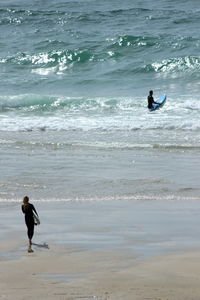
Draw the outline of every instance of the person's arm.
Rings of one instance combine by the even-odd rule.
[[[152,97],[151,95],[151,104],[158,104],[154,99],[153,95]],[[149,99],[148,98],[148,100],[149,100]]]
[[[32,209],[36,214],[38,217],[38,214],[34,206],[35,205],[32,205]]]
[[[25,213],[24,206],[22,204],[21,208],[23,213]]]

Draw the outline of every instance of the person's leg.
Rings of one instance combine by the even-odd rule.
[[[29,240],[29,244],[32,245],[32,239],[34,232],[34,226],[29,226],[28,229],[27,233]]]
[[[28,227],[27,233],[29,241],[29,245],[28,252],[33,252],[32,247],[31,249],[32,243],[32,238],[34,234],[34,224],[30,223],[32,224],[28,224],[27,228]]]

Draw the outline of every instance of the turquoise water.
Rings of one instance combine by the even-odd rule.
[[[1,44],[0,62],[1,70],[1,84],[0,91],[4,96],[27,94],[51,95],[68,97],[75,96],[88,96],[119,97],[129,96],[136,103],[135,96],[145,99],[149,88],[155,89],[158,94],[165,92],[175,101],[183,95],[197,96],[199,87],[199,72],[200,62],[199,53],[200,37],[197,29],[200,24],[200,9],[197,1],[173,1],[161,0],[156,2],[150,1],[98,1],[93,0],[75,1],[18,1],[2,1],[0,10]]]
[[[150,193],[169,196],[184,191],[189,192],[196,197],[198,193],[200,141],[199,137],[200,123],[199,115],[200,111],[199,86],[200,80],[200,58],[199,54],[200,36],[198,30],[200,23],[200,7],[197,1],[173,1],[169,0],[151,1],[97,1],[93,0],[77,1],[24,1],[1,1],[0,16],[1,39],[0,44],[0,135],[1,168],[0,183],[1,188],[0,199],[17,199],[26,192],[39,199],[48,198],[54,199],[92,196],[103,197],[135,197],[138,193],[146,196]],[[146,107],[146,97],[150,89],[154,90],[155,99],[166,93],[168,97],[165,106],[157,112],[149,113]]]

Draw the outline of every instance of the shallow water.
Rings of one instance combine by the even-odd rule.
[[[79,136],[78,140],[73,140],[78,135],[60,132],[55,134],[41,133],[17,133],[1,134],[2,138],[10,141],[1,144],[1,168],[0,181],[1,189],[0,193],[1,201],[19,200],[26,194],[35,199],[46,200],[61,200],[91,199],[95,200],[102,199],[167,199],[191,197],[199,198],[199,150],[191,148],[163,147],[134,144],[138,133],[130,133],[126,142],[133,145],[127,147],[126,143],[121,141],[110,142],[111,136],[101,134],[99,143],[91,138],[91,134]]]

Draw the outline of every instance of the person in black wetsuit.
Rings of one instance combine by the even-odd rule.
[[[158,103],[154,101],[153,95],[153,91],[151,90],[150,89],[149,94],[147,98],[148,102],[148,108],[151,109],[152,108],[152,104],[155,103],[156,104]]]
[[[32,247],[32,238],[34,234],[34,224],[35,226],[33,212],[38,216],[37,212],[33,204],[29,203],[29,197],[27,196],[26,195],[23,199],[23,203],[21,209],[22,207],[22,211],[25,215],[25,221],[27,228],[27,233],[29,241],[28,253],[29,252],[33,252]]]

